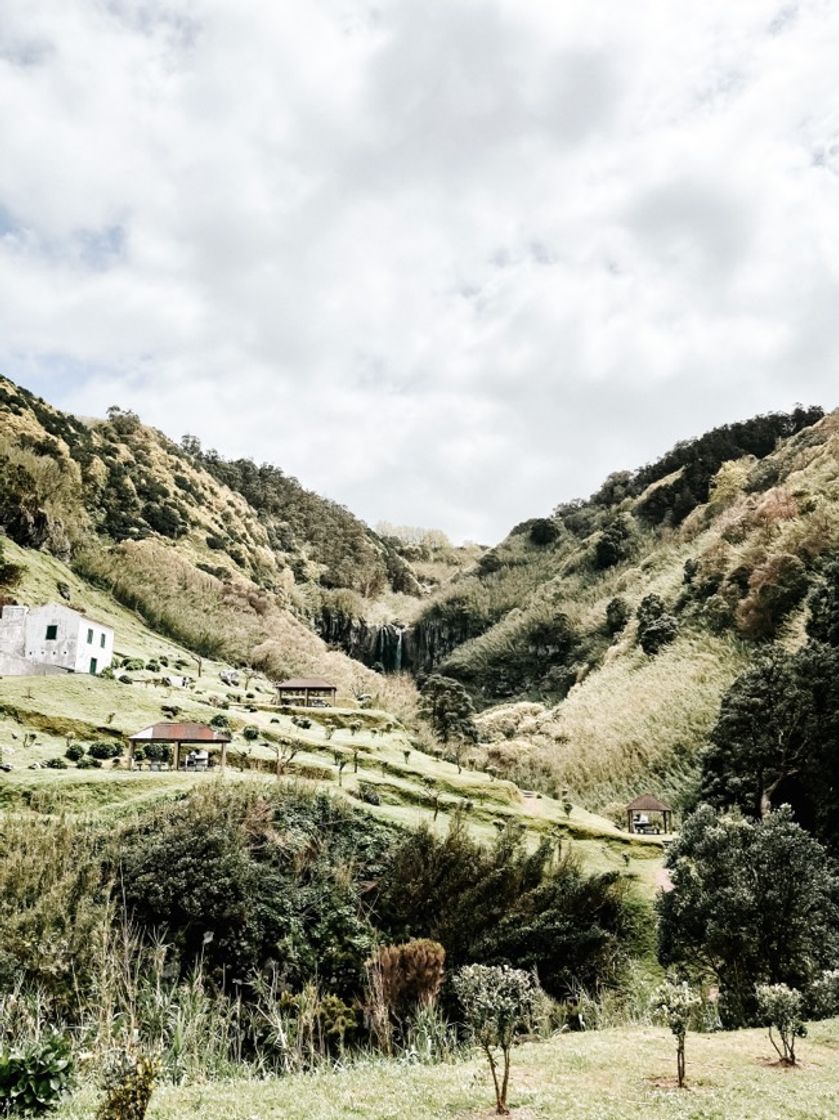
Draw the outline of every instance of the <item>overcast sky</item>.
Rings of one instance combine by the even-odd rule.
[[[516,522],[591,491],[609,471],[646,462],[676,441],[719,423],[795,403],[839,403],[839,1],[829,0],[416,0],[0,0],[0,370],[65,408],[95,416],[117,402],[176,438],[188,431],[223,453],[270,461],[367,519],[441,527],[458,539],[497,540]]]

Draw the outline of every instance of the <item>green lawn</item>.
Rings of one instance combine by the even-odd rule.
[[[523,1120],[774,1120],[834,1120],[839,1114],[839,1020],[812,1025],[810,1037],[800,1042],[801,1068],[789,1071],[771,1063],[775,1055],[763,1030],[689,1036],[687,1047],[688,1088],[680,1091],[671,1085],[675,1062],[671,1035],[662,1030],[641,1027],[563,1036],[548,1042],[528,1044],[515,1051],[510,1098],[514,1119]],[[341,1071],[296,1076],[270,1081],[233,1081],[158,1090],[147,1120],[441,1120],[445,1118],[472,1120],[493,1115],[491,1090],[485,1065],[477,1060],[432,1067],[376,1062]],[[56,1120],[88,1120],[93,1116],[95,1093],[85,1089],[56,1113]]]

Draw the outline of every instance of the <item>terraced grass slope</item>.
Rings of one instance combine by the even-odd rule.
[[[652,891],[662,851],[656,840],[631,839],[607,821],[574,804],[569,813],[559,803],[478,770],[462,769],[423,750],[423,743],[387,704],[389,696],[382,690],[362,707],[353,692],[370,680],[381,689],[383,679],[337,653],[325,653],[325,662],[341,685],[337,709],[305,711],[279,708],[269,679],[260,671],[240,670],[240,686],[232,687],[220,679],[230,663],[198,656],[150,628],[141,618],[51,555],[9,546],[7,559],[25,566],[20,598],[31,602],[56,598],[59,583],[70,593],[70,602],[115,628],[117,656],[153,669],[119,668],[115,680],[76,675],[0,678],[0,752],[13,771],[0,777],[0,810],[7,812],[65,813],[124,812],[158,797],[172,796],[196,783],[217,780],[217,772],[190,774],[145,770],[127,773],[125,751],[117,769],[109,759],[100,769],[49,769],[73,745],[108,739],[125,747],[126,736],[177,711],[178,719],[207,722],[223,713],[233,730],[226,780],[276,781],[278,764],[284,780],[305,780],[325,785],[364,810],[397,824],[413,825],[425,820],[444,830],[455,812],[464,812],[474,832],[487,838],[507,822],[516,821],[534,837],[548,833],[572,846],[592,869],[627,869]],[[293,721],[310,719],[308,728]]]

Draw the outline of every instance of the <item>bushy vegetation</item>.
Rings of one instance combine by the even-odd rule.
[[[486,849],[470,838],[459,820],[445,837],[393,830],[331,797],[292,787],[250,785],[210,786],[127,814],[120,825],[94,819],[4,819],[0,863],[0,1004],[12,993],[19,1009],[36,1000],[39,1023],[52,1022],[101,1060],[116,1053],[158,1054],[163,1079],[213,1075],[244,1065],[263,1073],[310,1067],[347,1046],[382,1046],[389,1051],[424,1052],[430,1061],[459,1046],[457,1034],[438,1002],[445,970],[473,963],[519,966],[538,975],[546,989],[564,997],[584,984],[596,989],[618,984],[633,953],[643,949],[646,910],[618,875],[589,877],[567,856],[558,861],[547,845],[529,854],[523,838],[508,832]],[[134,1089],[115,1075],[115,1095]]]
[[[706,805],[689,817],[667,855],[673,889],[659,895],[659,954],[663,963],[713,975],[720,991],[720,1016],[727,1027],[756,1022],[758,984],[783,984],[805,992],[821,976],[822,970],[839,964],[839,872],[822,845],[795,822],[787,806],[754,822],[735,814],[719,814]]]

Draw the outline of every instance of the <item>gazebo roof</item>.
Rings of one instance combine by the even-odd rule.
[[[293,678],[283,681],[275,686],[279,689],[288,690],[294,689],[327,690],[337,691],[335,685],[321,678]]]
[[[230,734],[224,731],[219,731],[205,724],[160,722],[150,726],[129,737],[131,741],[175,743],[229,743],[231,739]]]
[[[627,805],[627,812],[641,811],[652,812],[672,812],[671,807],[648,793],[638,797]]]

